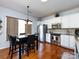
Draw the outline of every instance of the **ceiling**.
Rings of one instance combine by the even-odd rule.
[[[68,10],[75,8],[78,8],[79,6],[79,0],[49,0],[46,2],[41,2],[41,0],[0,0],[0,6],[1,6],[13,9],[14,10],[21,12],[25,14],[27,13],[27,8],[26,8],[28,4],[30,6],[29,10],[31,11],[29,13],[34,16],[37,17],[44,17],[52,14],[57,13]]]

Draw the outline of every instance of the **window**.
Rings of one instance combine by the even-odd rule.
[[[18,28],[19,26],[18,31],[18,35],[20,35],[20,33],[25,33],[25,26],[26,22],[23,20],[18,20]]]

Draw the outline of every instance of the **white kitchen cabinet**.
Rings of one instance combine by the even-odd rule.
[[[52,43],[51,42],[51,34],[50,33],[46,33],[46,42]]]
[[[61,35],[61,46],[68,47],[69,47],[69,36],[67,35]]]
[[[61,46],[73,49],[75,48],[75,37],[71,35],[61,35]]]
[[[49,29],[52,28],[52,24],[48,24],[48,27]]]
[[[76,14],[71,14],[63,16],[62,17],[62,28],[79,28],[79,13],[74,13]]]
[[[75,49],[75,37],[74,36],[70,36],[70,40],[69,38],[70,42],[70,48]]]

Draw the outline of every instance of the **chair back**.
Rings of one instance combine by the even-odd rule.
[[[35,35],[28,35],[27,43],[29,44],[33,44],[35,41]]]
[[[16,43],[16,36],[9,36],[10,43],[11,45],[15,45]]]

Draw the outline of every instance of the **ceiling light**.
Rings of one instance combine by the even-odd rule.
[[[41,2],[47,2],[47,0],[41,0]]]

